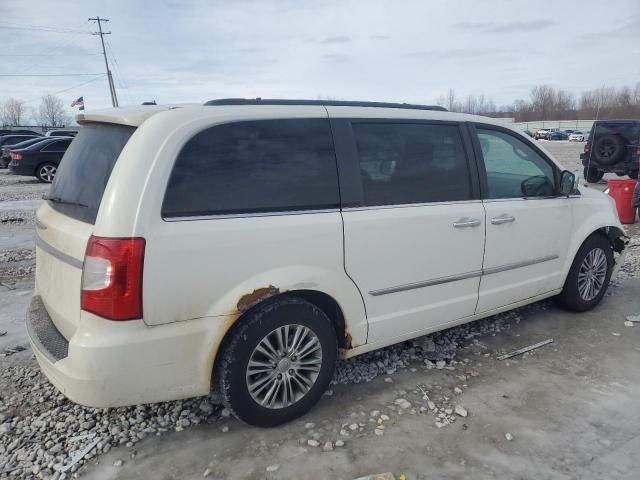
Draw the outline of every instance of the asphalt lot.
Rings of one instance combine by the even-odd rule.
[[[333,390],[307,417],[276,429],[258,429],[241,424],[204,400],[96,412],[75,406],[58,396],[39,373],[29,349],[0,358],[0,478],[68,478],[72,475],[95,479],[279,478],[283,479],[354,478],[371,473],[390,471],[409,479],[458,478],[572,479],[577,478],[638,479],[640,438],[640,369],[640,326],[625,327],[625,316],[640,314],[640,235],[637,223],[627,229],[634,240],[629,261],[599,307],[581,315],[566,313],[548,301],[342,363]],[[33,283],[33,212],[48,187],[26,177],[13,177],[0,170],[0,334],[0,352],[27,344],[23,320]],[[85,458],[86,464],[63,474],[48,475],[45,468],[10,470],[7,460],[19,450],[24,450],[24,463],[62,465],[92,439],[109,438],[114,446],[103,444]],[[542,145],[570,170],[582,174],[578,156],[583,144],[541,141]],[[553,337],[553,343],[530,353],[500,362],[497,355]],[[446,414],[455,421],[438,428],[430,400],[442,414],[460,404],[469,415]],[[447,351],[438,369],[429,361],[425,342]],[[43,454],[28,460],[34,440],[45,434],[52,445],[42,445]],[[32,426],[53,410],[65,415],[62,428],[53,420]],[[133,428],[135,423],[144,424],[134,435],[116,437],[113,426]],[[604,190],[605,183],[589,186]],[[380,361],[385,368],[372,369]],[[72,415],[84,421],[68,421]],[[94,434],[86,440],[73,438]]]

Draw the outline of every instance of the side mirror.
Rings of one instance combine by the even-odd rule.
[[[575,174],[565,169],[561,174],[560,181],[560,194],[564,196],[568,196],[574,192],[575,181],[576,179]]]

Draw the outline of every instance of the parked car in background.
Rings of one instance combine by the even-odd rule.
[[[546,136],[550,129],[548,128],[542,128],[538,130],[537,130],[534,136],[535,139],[546,139]]]
[[[6,145],[12,145],[29,139],[36,138],[44,138],[43,136],[36,134],[9,134],[0,136],[0,149]]]
[[[569,136],[568,134],[562,131],[558,130],[554,131],[550,131],[547,135],[547,140],[566,140],[570,137]]]
[[[78,132],[77,130],[73,129],[56,129],[54,130],[48,130],[45,134],[45,136],[50,137],[56,136],[61,137],[75,137]]]
[[[583,152],[580,156],[584,169],[584,176],[588,182],[598,182],[606,172],[615,173],[619,176],[627,175],[633,179],[637,179],[638,175],[640,155],[640,120],[601,120],[594,123]]]
[[[41,135],[41,134],[37,132],[32,130],[20,129],[13,130],[9,129],[0,129],[0,135],[16,135],[20,134],[33,135]]]
[[[585,134],[582,132],[578,131],[574,131],[574,132],[570,134],[568,140],[571,141],[577,141],[581,142],[584,141],[585,137]]]
[[[74,138],[62,137],[43,138],[42,141],[18,150],[12,150],[10,153],[11,160],[9,166],[11,173],[18,175],[34,176],[42,182],[51,183],[55,177],[57,169],[64,154]]]
[[[1,146],[2,155],[0,159],[0,168],[7,168],[10,161],[10,151],[12,150],[24,148],[46,139],[46,137],[42,136],[32,138],[28,139],[15,144],[8,144],[2,147]]]
[[[568,309],[582,312],[598,305],[624,256],[625,238],[612,198],[594,189],[576,190],[575,177],[525,135],[494,119],[443,111],[440,107],[360,102],[228,99],[181,107],[145,106],[79,114],[78,119],[84,125],[66,153],[57,176],[36,218],[36,285],[26,324],[31,346],[44,375],[70,400],[93,407],[112,407],[207,395],[213,388],[230,411],[248,424],[270,427],[298,418],[318,403],[333,377],[337,358],[347,358],[554,296]]]

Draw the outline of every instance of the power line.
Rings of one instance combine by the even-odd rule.
[[[106,41],[107,49],[110,54],[113,61],[116,77],[119,81],[121,89],[124,89],[130,104],[134,103],[131,93],[131,89],[130,89],[125,81],[121,68],[112,46],[109,41]]]
[[[107,74],[101,73],[103,74],[99,74],[94,78],[76,85],[54,92],[50,94],[55,95],[66,92],[93,82],[105,76]],[[25,103],[29,103],[40,100],[41,97],[37,98],[25,101]]]
[[[55,77],[76,76],[88,76],[105,75],[98,73],[69,73],[65,74],[0,74],[0,77]]]
[[[0,28],[15,29],[23,30],[42,31],[56,33],[77,33],[88,34],[92,32],[72,29],[66,29],[48,26],[38,25],[20,24],[5,22],[0,22]]]
[[[97,56],[101,53],[78,53],[76,54],[0,54],[0,57],[57,57],[78,56]]]
[[[62,38],[57,41],[50,44],[38,52],[36,53],[47,54],[51,52],[61,51],[75,43],[77,39],[84,35],[88,32],[84,32],[80,34],[78,33],[68,34],[71,36],[68,38]],[[21,73],[25,74],[28,73],[32,73],[39,67],[41,67],[43,62],[39,59],[34,59],[31,64],[26,66],[26,68],[21,68]]]
[[[89,18],[88,21],[93,21],[97,23],[99,32],[92,32],[93,35],[99,35],[100,37],[106,70],[110,91],[112,103],[112,107],[118,107],[118,101],[114,83],[111,72],[109,68],[106,52],[104,39],[104,35],[108,35],[112,32],[103,32],[102,27],[102,22],[108,22],[109,19],[100,18],[98,15],[94,18]]]

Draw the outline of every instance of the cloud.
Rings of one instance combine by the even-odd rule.
[[[348,55],[340,54],[326,54],[321,57],[323,61],[330,63],[344,63],[352,59],[352,57]]]
[[[319,42],[319,43],[324,44],[340,44],[347,43],[351,42],[351,38],[347,36],[332,36],[324,39]]]
[[[450,60],[470,59],[484,57],[491,57],[507,55],[510,53],[507,50],[494,48],[455,48],[457,49],[427,50],[416,51],[408,54],[409,57],[421,57],[442,60],[452,59]]]
[[[490,22],[461,22],[456,24],[455,26],[461,29],[468,30],[474,30],[481,33],[494,34],[499,34],[536,31],[542,30],[550,27],[556,24],[556,21],[545,19],[536,19],[538,20],[518,21],[506,22],[502,23]]]
[[[391,37],[387,35],[372,35],[370,38],[374,40],[378,40],[383,41],[390,40]]]

